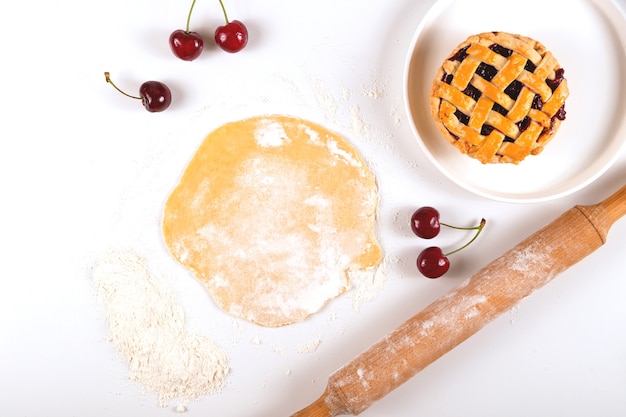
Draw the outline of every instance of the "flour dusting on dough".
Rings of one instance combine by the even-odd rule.
[[[318,311],[331,299],[347,291],[350,285],[349,271],[377,270],[383,255],[374,235],[378,198],[376,179],[356,151],[345,139],[311,122],[286,116],[262,116],[227,124],[213,132],[206,138],[187,168],[180,182],[167,201],[164,218],[164,236],[171,253],[203,282],[220,308],[233,315],[265,326],[276,327],[300,321]]]

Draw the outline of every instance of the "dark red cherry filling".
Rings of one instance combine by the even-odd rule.
[[[467,125],[469,124],[469,116],[468,116],[460,111],[461,110],[456,110],[455,113],[454,113],[457,118],[462,124]]]
[[[498,71],[496,68],[491,65],[485,63],[481,63],[476,70],[476,74],[488,81],[490,81],[494,78]]]
[[[494,103],[491,109],[505,116],[508,114],[508,111],[503,107],[497,103]]]
[[[525,65],[525,70],[531,73],[534,73],[535,69],[536,71],[536,66],[532,61],[528,60],[527,61]]]
[[[531,119],[527,116],[525,118],[520,121],[516,123],[520,131],[521,132],[525,132],[523,131],[527,130],[530,125],[530,123]]]
[[[505,57],[509,57],[512,55],[513,51],[510,49],[498,44],[494,43],[495,44],[490,45],[489,49]]]
[[[513,80],[505,89],[504,91],[508,96],[514,100],[516,100],[518,97],[520,93],[523,86],[523,84],[517,80]]]
[[[494,127],[490,125],[486,125],[486,124],[482,126],[481,131],[481,135],[486,136],[488,136],[494,129]]]
[[[470,84],[469,84],[463,92],[466,95],[477,101],[481,96],[482,95],[481,91],[477,89],[477,88]]]
[[[467,56],[467,51],[469,47],[469,45],[465,47],[458,50],[455,54],[451,56],[448,60],[453,61],[457,61],[462,62]]]
[[[555,79],[553,80],[547,79],[546,82],[550,88],[551,88],[553,92],[559,86],[562,81],[564,77],[564,68],[560,68],[555,71]]]

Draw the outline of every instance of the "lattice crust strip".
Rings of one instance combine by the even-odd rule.
[[[484,163],[520,163],[526,156],[539,154],[558,131],[561,121],[565,119],[565,102],[569,92],[563,69],[553,55],[541,43],[528,37],[502,32],[488,32],[469,37],[457,47],[439,69],[432,85],[430,103],[431,113],[441,133],[462,152]]]

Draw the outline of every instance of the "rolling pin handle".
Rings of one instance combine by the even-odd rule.
[[[621,188],[604,200],[597,204],[588,206],[575,206],[587,219],[593,226],[604,244],[607,236],[612,225],[618,220],[626,214],[626,185],[623,185]]]
[[[344,415],[350,415],[346,408],[345,404],[334,395],[332,391],[332,387],[329,385],[321,396],[311,404],[299,411],[291,415],[291,417],[334,417]]]

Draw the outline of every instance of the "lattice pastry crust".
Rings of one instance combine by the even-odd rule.
[[[462,152],[484,163],[518,163],[530,154],[537,155],[555,135],[565,117],[565,101],[569,93],[563,69],[553,55],[538,41],[519,35],[502,32],[488,32],[471,36],[458,46],[439,68],[432,86],[430,101],[431,114],[443,136]]]

